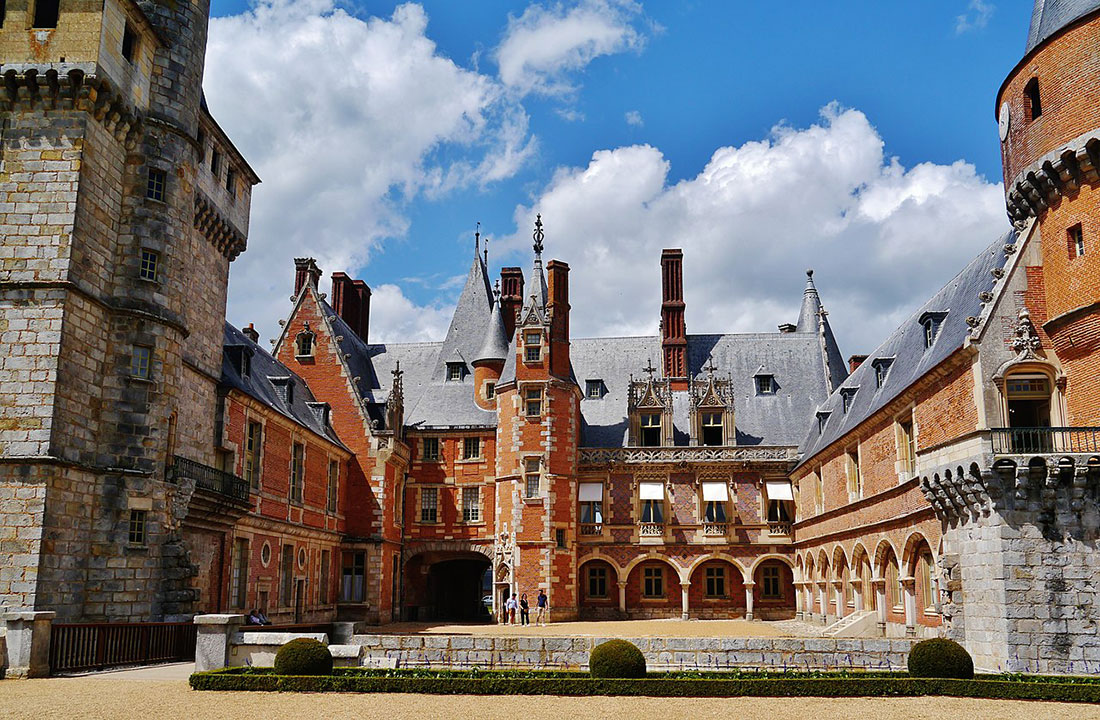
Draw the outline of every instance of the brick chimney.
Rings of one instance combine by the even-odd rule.
[[[517,312],[522,306],[523,299],[524,277],[520,267],[504,267],[501,271],[501,308],[506,334],[509,340],[513,339]]]
[[[668,378],[686,378],[688,373],[686,351],[685,303],[683,297],[682,263],[683,255],[682,249],[664,249],[661,256],[662,286],[661,325],[663,358],[663,375]]]
[[[848,358],[849,370],[849,374],[854,372],[867,360],[869,356],[865,354],[853,354]]]
[[[364,343],[368,342],[369,314],[371,291],[364,281],[351,279],[345,272],[334,272],[331,277],[332,283],[331,304],[335,312]]]
[[[259,332],[254,328],[254,323],[250,323],[242,329],[242,333],[253,343],[259,343]]]
[[[559,260],[552,260],[547,264],[548,284],[548,312],[551,317],[550,328],[550,372],[561,377],[567,377],[570,371],[569,348],[569,314],[570,310],[568,284],[569,265]]]
[[[314,258],[294,258],[295,270],[294,298],[298,298],[300,292],[307,281],[311,281],[314,287],[316,288],[322,274]]]

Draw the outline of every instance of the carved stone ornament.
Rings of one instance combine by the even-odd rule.
[[[1027,308],[1022,308],[1019,313],[1017,325],[1015,331],[1015,337],[1012,341],[1011,346],[1018,353],[1016,361],[1038,359],[1036,353],[1041,347],[1041,342],[1030,319],[1030,314]]]

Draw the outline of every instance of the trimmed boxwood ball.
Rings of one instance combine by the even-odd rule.
[[[972,658],[965,648],[955,641],[944,638],[936,638],[922,641],[915,644],[910,651],[907,664],[910,677],[922,678],[974,679],[974,667]]]
[[[315,639],[305,638],[297,638],[285,644],[277,651],[274,663],[275,674],[296,676],[309,675],[331,675],[333,670],[333,659],[328,647]]]
[[[644,656],[637,646],[627,641],[619,639],[614,639],[595,646],[591,652],[589,663],[591,676],[597,678],[644,678],[646,674],[646,662]]]

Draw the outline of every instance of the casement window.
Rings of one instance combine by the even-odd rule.
[[[588,591],[587,595],[591,598],[606,598],[608,587],[608,576],[606,567],[597,565],[588,568],[587,573]]]
[[[467,487],[462,489],[462,512],[463,522],[470,523],[481,522],[481,516],[480,487]]]
[[[858,448],[854,448],[847,451],[845,456],[847,484],[847,488],[849,497],[849,502],[862,497],[862,479],[860,469]]]
[[[1024,91],[1024,112],[1025,120],[1030,122],[1038,118],[1042,115],[1042,108],[1039,84],[1038,79],[1033,77],[1025,84]]]
[[[331,582],[331,552],[328,550],[321,550],[320,565],[318,581],[318,600],[321,605],[325,605],[329,603],[329,598]]]
[[[524,458],[525,498],[535,498],[539,496],[541,483],[541,475],[540,470],[541,462],[539,458]]]
[[[301,443],[294,443],[292,447],[292,453],[290,473],[290,491],[289,496],[291,501],[295,503],[301,503],[303,499],[303,482],[305,446]]]
[[[926,349],[931,348],[936,340],[938,333],[943,321],[946,316],[946,312],[938,311],[940,312],[927,312],[921,315],[919,322],[923,327],[924,344]]]
[[[881,388],[885,384],[890,368],[893,363],[893,358],[877,358],[871,362],[875,372],[876,388]]]
[[[765,490],[768,500],[767,516],[768,522],[791,522],[792,518],[790,509],[794,503],[793,489],[789,480],[767,480],[765,484]],[[813,477],[809,482],[813,483]]]
[[[525,389],[524,393],[525,413],[526,417],[537,417],[542,415],[542,389],[538,387],[530,387]]]
[[[724,444],[723,416],[723,412],[704,412],[702,415],[702,444],[705,446],[720,446]]]
[[[438,488],[432,487],[420,488],[420,521],[423,523],[434,523],[438,521]]]
[[[840,392],[842,404],[842,412],[846,414],[853,406],[858,387],[850,387],[846,388],[841,388]]]
[[[121,54],[128,62],[133,62],[135,49],[137,42],[137,36],[129,22],[125,23],[121,49]]]
[[[479,459],[481,456],[481,438],[477,437],[469,437],[464,438],[463,447],[463,459]]]
[[[914,427],[912,417],[898,422],[898,452],[901,463],[901,469],[904,474],[911,474],[916,472],[916,461]]]
[[[561,528],[557,528],[555,531],[555,535],[556,547],[559,549],[564,549],[567,547],[566,542],[566,534],[565,530]]]
[[[767,395],[774,394],[776,386],[773,375],[767,374],[755,375],[756,389],[756,393],[759,395]]]
[[[250,421],[247,426],[245,445],[244,472],[244,478],[252,489],[259,489],[261,473],[260,464],[262,441],[262,426],[260,422]]]
[[[155,282],[159,280],[159,274],[160,256],[158,252],[144,248],[142,248],[140,252],[139,278]]]
[[[657,447],[661,445],[661,413],[646,413],[641,415],[640,420],[640,445],[646,447]]]
[[[463,379],[465,372],[465,367],[463,363],[459,362],[448,362],[446,365],[446,377],[447,381],[460,381]]]
[[[579,483],[579,520],[582,525],[603,523],[602,505],[603,495],[603,483]]]
[[[536,363],[542,361],[542,346],[543,336],[540,331],[529,331],[523,333],[524,343],[524,361],[528,363]]]
[[[130,509],[129,513],[128,528],[128,541],[130,545],[143,546],[147,544],[147,511],[143,509]]]
[[[723,523],[727,522],[726,505],[729,499],[728,487],[725,482],[704,482],[702,486],[704,506],[704,518],[707,523]]]
[[[425,461],[438,461],[440,457],[439,452],[439,439],[435,437],[426,437],[420,439],[421,447],[421,459]]]
[[[1085,248],[1082,223],[1079,223],[1067,229],[1067,239],[1070,253],[1070,257],[1081,257],[1085,255]]]
[[[37,29],[56,28],[58,24],[59,14],[59,4],[60,0],[36,0],[34,3],[34,12],[32,28]]]
[[[339,467],[339,462],[334,460],[330,460],[328,471],[327,498],[327,502],[326,506],[329,513],[336,513],[338,505],[338,489]]]
[[[138,345],[134,346],[131,358],[130,371],[131,376],[140,379],[149,379],[151,375],[151,366],[153,350],[150,346]]]
[[[494,400],[496,396],[495,382],[485,382],[485,394],[486,400]]]
[[[664,571],[663,567],[657,566],[648,566],[643,568],[643,578],[642,596],[646,598],[660,598],[664,597],[664,585],[663,581]]]
[[[641,502],[641,523],[663,523],[664,495],[664,487],[662,482],[644,482],[639,484],[639,498]]]
[[[294,561],[295,557],[294,546],[290,544],[285,544],[282,548],[280,568],[280,607],[291,607],[293,600],[294,572]]]
[[[308,357],[314,356],[314,334],[307,330],[297,334],[295,340],[295,354],[297,358]]]
[[[761,568],[761,597],[767,599],[782,599],[781,572],[780,568],[774,565],[767,565]]]
[[[726,597],[726,568],[719,566],[709,566],[705,568],[705,596],[709,598],[722,598]]]
[[[363,602],[365,595],[365,578],[366,556],[365,552],[343,552],[342,557],[342,579],[340,601],[345,602]]]
[[[590,379],[586,381],[585,397],[588,399],[601,399],[605,393],[605,386],[603,381],[598,379]]]
[[[244,538],[237,538],[234,542],[233,562],[232,566],[230,596],[232,607],[243,610],[247,601],[247,588],[249,549],[249,541]]]

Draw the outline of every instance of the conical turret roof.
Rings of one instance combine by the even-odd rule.
[[[499,288],[494,292],[494,303],[493,308],[486,331],[484,341],[480,350],[473,359],[474,363],[483,362],[504,361],[508,354],[509,339],[507,335],[501,308]]]

